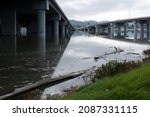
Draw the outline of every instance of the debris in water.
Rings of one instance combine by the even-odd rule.
[[[127,55],[130,54],[137,55],[141,55],[138,53],[128,52]]]
[[[34,71],[39,71],[35,68],[29,68],[29,70]]]
[[[24,81],[21,83],[25,84],[30,82],[29,81]]]
[[[101,56],[98,56],[94,57],[94,60],[98,60],[99,59],[104,58],[104,56],[114,54],[120,53],[125,51],[124,50],[119,48],[120,47],[116,48],[118,47],[114,47],[115,51],[109,52],[110,53],[105,52],[105,54]]]
[[[49,75],[45,75],[40,77],[43,79],[45,79],[49,77]]]
[[[82,59],[92,59],[92,57],[85,57]]]
[[[82,49],[77,49],[79,50],[75,50],[75,52],[82,51]]]
[[[97,56],[93,58],[95,59],[94,60],[105,58],[102,56]]]
[[[124,52],[124,50],[119,48],[120,47],[116,48],[118,47],[114,47],[115,51],[113,52]]]

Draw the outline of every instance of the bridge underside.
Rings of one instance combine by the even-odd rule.
[[[65,15],[58,5],[54,0],[14,0],[12,1],[7,2],[3,1],[0,1],[0,35],[7,36],[12,36],[21,35],[22,33],[26,33],[23,35],[36,35],[43,38],[50,37],[56,38],[57,41],[59,37],[64,38],[69,32],[69,30],[73,30],[73,29],[70,23]]]

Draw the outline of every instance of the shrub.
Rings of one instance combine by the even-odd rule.
[[[108,64],[103,65],[99,68],[96,70],[96,74],[95,78],[101,78],[109,76],[112,76],[119,73],[125,73],[132,69],[137,67],[141,65],[143,63],[140,61],[135,61],[137,62],[132,61],[128,62],[124,61],[124,62],[111,61],[107,63]]]

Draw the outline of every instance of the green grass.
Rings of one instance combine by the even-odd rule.
[[[143,65],[130,71],[130,72],[125,73],[121,73],[113,76],[103,78],[103,79],[96,80],[96,82],[80,88],[79,91],[72,93],[67,96],[59,99],[72,100],[149,100],[150,98],[150,61],[146,61]]]

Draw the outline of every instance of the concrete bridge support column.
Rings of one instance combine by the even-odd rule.
[[[124,25],[124,37],[128,36],[127,35],[127,27],[125,23]]]
[[[60,35],[62,40],[63,39],[65,38],[65,22],[61,21],[63,22],[60,22],[60,28],[61,26],[60,30],[60,34],[62,35]]]
[[[59,20],[55,20],[54,23],[54,38],[55,42],[58,42],[59,44]]]
[[[140,23],[140,39],[144,39],[144,23]]]
[[[95,26],[95,33],[98,34],[99,32],[99,26]]]
[[[89,34],[90,31],[90,28],[88,26],[87,30]]]
[[[61,16],[59,15],[55,16],[54,15],[51,19],[53,23],[53,38],[56,45],[60,44],[59,43],[59,33],[60,35],[59,29],[59,25],[61,18]]]
[[[111,23],[110,26],[110,38],[114,38],[114,35],[115,27],[113,23]]]
[[[17,34],[17,18],[16,11],[14,10],[7,10],[9,11],[5,10],[7,11],[2,11],[1,14],[1,35],[12,36],[16,36]]]
[[[38,10],[38,14],[37,23],[37,29],[38,37],[45,38],[46,38],[46,11],[44,10]]]
[[[134,39],[137,39],[137,21],[134,21]]]
[[[40,61],[45,61],[46,60],[45,56],[46,52],[46,11],[44,10],[38,10],[37,15],[37,33],[38,43],[38,47],[40,51],[40,53],[39,57]]]
[[[150,21],[148,21],[147,24],[147,39],[150,39]]]
[[[99,26],[99,33],[102,34],[102,28],[103,27]]]
[[[48,38],[52,38],[52,28],[51,24],[47,24],[46,29],[46,37]]]
[[[92,33],[95,33],[96,31],[95,27],[90,28],[92,29]]]
[[[67,26],[66,25],[65,31],[65,35],[68,36],[69,34],[69,30]]]
[[[121,25],[117,25],[117,36],[120,37],[121,37]]]
[[[108,27],[108,37],[110,35],[111,31],[111,27],[109,25]]]
[[[69,30],[67,25],[65,28],[65,38],[68,38],[69,36]]]

